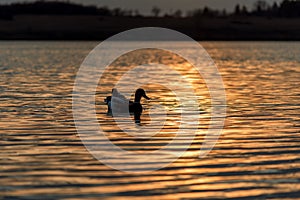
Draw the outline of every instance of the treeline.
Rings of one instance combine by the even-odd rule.
[[[0,16],[3,18],[12,19],[14,15],[30,14],[33,15],[93,15],[110,16],[112,15],[112,11],[106,7],[98,8],[95,6],[85,6],[78,4],[66,2],[51,1],[44,2],[46,1],[35,1],[37,2],[19,3],[15,3],[8,5],[1,5],[0,8]]]
[[[188,16],[195,17],[202,17],[200,16],[209,17],[217,17],[240,16],[246,16],[269,17],[273,17],[292,18],[296,18],[300,17],[300,1],[298,0],[286,0],[282,1],[279,5],[276,1],[271,5],[266,2],[267,1],[260,0],[256,1],[253,5],[253,9],[251,10],[246,7],[246,6],[238,4],[236,5],[233,13],[227,13],[226,10],[221,11],[217,10],[209,9],[211,8],[206,7],[203,9],[199,9],[188,13]]]
[[[10,20],[16,15],[28,14],[35,15],[88,15],[111,16],[136,17],[145,17],[140,14],[138,10],[127,10],[119,8],[111,9],[106,7],[86,6],[69,2],[69,1],[64,2],[58,1],[42,1],[23,3],[15,3],[7,5],[0,5],[0,18]],[[219,17],[242,16],[276,17],[300,17],[300,0],[285,0],[278,4],[276,2],[272,5],[269,5],[266,1],[260,0],[253,4],[254,9],[250,10],[246,6],[240,5],[236,5],[233,13],[227,13],[226,10],[220,11],[211,9],[207,7],[190,11],[185,14],[180,10],[170,13],[162,13],[160,8],[156,7],[156,6],[151,9],[152,17],[172,17],[176,18],[191,17]]]

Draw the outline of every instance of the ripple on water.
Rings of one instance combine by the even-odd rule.
[[[136,138],[125,133],[117,127],[112,117],[105,114],[106,108],[101,102],[109,93],[118,76],[122,74],[125,68],[139,64],[143,58],[152,63],[158,62],[173,66],[191,81],[199,98],[200,125],[193,143],[183,156],[175,162],[160,170],[149,173],[136,174],[126,173],[114,170],[100,163],[86,150],[76,132],[72,114],[72,91],[76,73],[82,60],[97,43],[91,42],[0,42],[1,57],[0,62],[1,77],[0,82],[0,128],[1,146],[0,157],[0,199],[40,199],[42,194],[43,199],[123,199],[245,199],[298,199],[300,188],[300,134],[299,130],[300,116],[299,65],[300,43],[270,42],[207,42],[203,44],[215,61],[223,77],[227,96],[227,116],[223,133],[213,151],[204,158],[197,158],[210,120],[210,97],[204,81],[198,78],[191,66],[178,56],[156,50],[146,50],[123,56],[112,64],[110,72],[104,73],[104,83],[97,88],[96,107],[98,122],[112,142],[124,149],[135,152],[151,152],[169,143],[173,138],[180,124],[179,113],[180,104],[168,90],[157,85],[145,84],[145,88],[154,100],[144,106],[143,122],[145,126],[151,122],[149,114],[152,105],[161,104],[168,109],[168,117],[161,132],[150,139]],[[156,112],[153,121],[157,122],[153,128],[160,127],[164,116]],[[135,130],[134,124],[127,118],[124,122],[130,132]],[[175,44],[192,53],[194,49],[190,49],[183,41]],[[186,142],[182,136],[174,147],[180,149]],[[161,163],[150,162],[146,167],[150,169]],[[105,145],[105,140],[99,140],[98,143]]]

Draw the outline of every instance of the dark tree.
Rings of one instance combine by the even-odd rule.
[[[240,5],[238,3],[235,7],[234,15],[235,14],[236,15],[240,15],[241,13]]]
[[[151,11],[154,17],[158,17],[161,11],[160,8],[159,8],[156,6],[154,6]]]
[[[182,16],[182,11],[180,10],[176,10],[173,15],[173,16],[177,18],[181,18]]]
[[[115,8],[115,10],[114,8],[112,12],[113,16],[123,16],[124,13],[123,12],[120,8]]]
[[[227,15],[227,13],[226,9],[223,9],[222,12],[221,16],[222,15],[224,17],[228,16]]]
[[[248,10],[246,6],[243,6],[242,9],[241,13],[244,15],[248,15],[249,11],[248,13]]]
[[[134,10],[134,16],[139,17],[141,17],[142,16],[139,11],[140,10]]]
[[[297,1],[292,1],[284,0],[281,4],[281,5],[279,9],[280,15],[284,17],[300,17],[300,2],[299,0]]]
[[[278,6],[277,2],[274,2],[272,8],[272,10],[278,10],[279,7]]]
[[[254,5],[254,9],[256,12],[260,12],[267,9],[268,5],[266,1],[263,0],[259,0],[255,2]]]
[[[210,9],[209,8],[205,6],[202,13],[203,13],[203,16],[208,16],[210,13]]]

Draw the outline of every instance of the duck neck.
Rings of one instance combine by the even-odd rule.
[[[135,98],[134,102],[136,103],[140,103],[141,99],[141,96],[140,95],[136,95]]]

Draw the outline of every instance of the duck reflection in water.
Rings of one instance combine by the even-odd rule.
[[[140,88],[136,90],[135,95],[134,101],[130,101],[116,89],[112,89],[112,96],[105,97],[107,98],[104,101],[107,105],[108,110],[107,111],[108,114],[112,114],[112,110],[117,108],[113,108],[112,105],[112,97],[114,98],[114,107],[116,104],[119,109],[119,107],[121,108],[128,105],[128,107],[125,112],[129,110],[129,113],[133,113],[134,115],[135,124],[136,123],[140,123],[141,119],[140,119],[143,109],[143,108],[140,102],[142,97],[143,97],[148,100],[150,100],[150,99],[146,94],[145,90]]]

